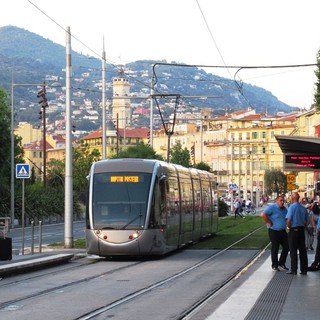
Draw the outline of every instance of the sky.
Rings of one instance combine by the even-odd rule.
[[[237,68],[227,68],[231,66],[247,67],[252,66],[286,66],[316,64],[317,53],[320,49],[320,32],[319,23],[320,1],[314,0],[136,0],[3,0],[1,4],[0,19],[0,27],[10,25],[20,27],[65,46],[66,39],[65,28],[70,27],[72,36],[71,45],[73,50],[100,58],[103,48],[103,41],[106,54],[107,62],[114,64],[123,64],[139,60],[163,60],[188,64],[209,66],[205,71],[231,79],[235,79],[261,87],[271,92],[281,101],[292,106],[309,109],[313,101],[316,79],[314,72],[317,67],[311,66],[288,68],[264,68],[242,69],[236,74]]]

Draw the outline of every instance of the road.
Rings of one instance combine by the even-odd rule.
[[[56,224],[46,224],[42,226],[42,247],[52,243],[60,242],[64,242],[64,223],[58,223]],[[12,238],[12,247],[13,251],[18,250],[22,250],[23,228],[14,228],[9,231],[8,236]],[[85,238],[85,232],[84,234],[85,226],[85,220],[81,221],[77,221],[73,223],[73,236],[74,240],[78,239]],[[24,248],[30,248],[32,244],[31,227],[24,227]],[[35,225],[34,230],[34,246],[37,247],[39,246],[39,227]]]

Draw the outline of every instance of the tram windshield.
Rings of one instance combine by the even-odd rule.
[[[93,181],[92,209],[93,215],[93,222],[94,228],[101,229],[140,229],[144,227],[149,193],[150,188],[151,174],[131,172],[113,172],[111,173],[100,173],[94,174]]]

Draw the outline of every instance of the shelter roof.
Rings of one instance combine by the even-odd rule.
[[[303,154],[316,155],[320,155],[320,138],[318,137],[300,136],[291,136],[279,135],[274,137],[276,138],[281,149],[284,154]]]

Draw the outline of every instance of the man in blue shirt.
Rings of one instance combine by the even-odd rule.
[[[310,267],[308,267],[308,271],[316,271],[320,270],[320,219],[319,215],[314,215],[314,217],[317,216],[316,232],[317,238],[317,244],[315,256],[314,260]]]
[[[287,213],[287,209],[284,205],[284,196],[278,196],[274,204],[267,207],[261,214],[262,219],[266,222],[267,225],[269,238],[271,242],[271,253],[272,269],[276,271],[284,270],[288,270],[285,264],[289,249],[287,233],[286,232],[286,222],[285,218]],[[279,248],[281,244],[282,248],[280,259],[278,259]]]
[[[299,203],[300,196],[296,191],[292,195],[292,203],[289,208],[286,216],[288,233],[289,245],[291,261],[291,271],[287,274],[297,274],[298,258],[297,252],[299,249],[300,267],[300,274],[307,275],[308,261],[307,252],[305,242],[305,229],[309,222],[309,216],[307,210],[303,205]]]

